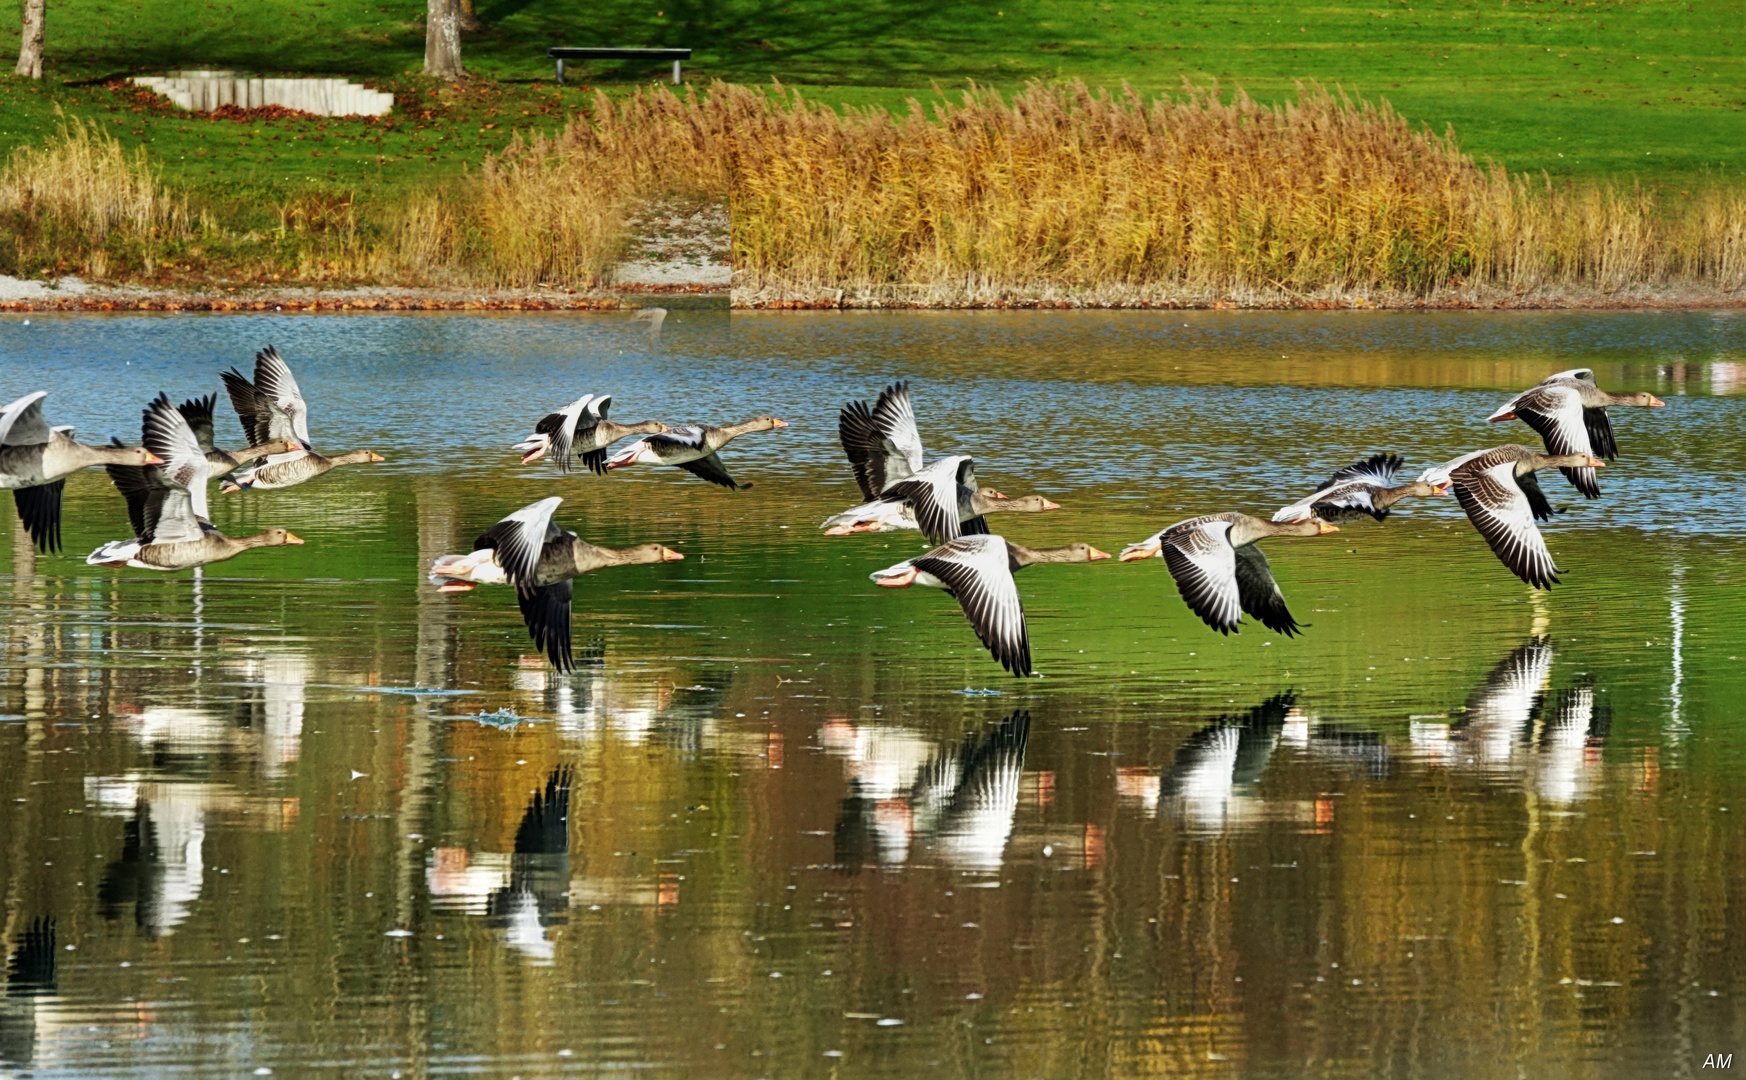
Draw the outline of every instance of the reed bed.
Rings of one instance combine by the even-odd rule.
[[[60,269],[104,277],[131,264],[151,273],[156,253],[191,234],[187,201],[167,188],[141,149],[131,156],[99,126],[73,116],[59,126],[57,136],[42,147],[19,147],[0,170],[0,226],[12,241],[10,253],[0,253],[0,260],[27,265],[45,262]]]
[[[1035,83],[1009,98],[985,88],[898,117],[880,109],[832,111],[784,90],[723,90],[734,104],[733,245],[736,299],[838,296],[945,304],[1053,297],[1103,302],[1395,295],[1428,298],[1450,291],[1519,292],[1555,287],[1603,290],[1677,283],[1730,291],[1746,280],[1746,193],[1719,187],[1670,205],[1653,191],[1607,185],[1557,185],[1477,164],[1447,135],[1414,129],[1386,105],[1356,102],[1313,88],[1277,107],[1192,87],[1175,100]]]
[[[602,93],[559,133],[520,136],[457,183],[365,204],[348,192],[300,192],[277,207],[276,224],[240,224],[209,208],[194,216],[139,152],[130,156],[102,129],[73,118],[45,147],[19,149],[0,171],[0,271],[134,278],[160,262],[192,277],[452,286],[603,286],[627,250],[627,221],[662,199],[730,204],[735,303],[995,304],[1038,301],[1088,304],[1444,300],[1575,293],[1589,299],[1660,289],[1718,298],[1746,284],[1746,188],[1715,183],[1673,195],[1628,184],[1553,182],[1474,162],[1449,134],[1416,129],[1389,108],[1309,88],[1284,105],[1192,86],[1173,99],[1034,82],[1010,97],[982,87],[899,115],[879,109],[831,111],[779,86],[751,89],[717,83],[703,94],[655,88],[616,99]]]

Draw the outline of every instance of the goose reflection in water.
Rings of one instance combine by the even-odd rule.
[[[992,873],[1000,869],[1013,826],[1030,726],[1030,712],[1021,709],[984,733],[967,735],[959,744],[942,746],[911,731],[827,722],[821,736],[828,751],[845,759],[850,782],[835,828],[836,863],[852,872],[865,865],[897,865],[909,862],[918,841],[944,865],[971,872]]]
[[[126,817],[121,855],[107,865],[97,893],[104,918],[118,919],[123,908],[132,905],[135,925],[150,938],[166,937],[187,918],[204,885],[203,851],[210,817],[221,815],[237,828],[276,830],[287,828],[298,818],[298,799],[246,796],[231,785],[149,777],[138,773],[115,777],[86,777],[85,796],[101,815]]]
[[[1253,796],[1252,785],[1259,781],[1280,741],[1288,718],[1296,716],[1294,692],[1283,692],[1237,716],[1219,716],[1193,733],[1178,749],[1169,769],[1158,779],[1157,797],[1188,825],[1216,830],[1249,818],[1261,809],[1261,801]],[[1128,784],[1133,787],[1137,778],[1129,777]]]
[[[1470,697],[1463,716],[1453,724],[1413,722],[1412,741],[1421,754],[1438,764],[1527,781],[1539,796],[1559,804],[1586,798],[1601,746],[1610,730],[1611,711],[1588,678],[1555,693],[1550,689],[1554,649],[1545,637],[1534,637],[1513,650],[1500,660]]]
[[[43,1006],[51,1003],[56,993],[56,967],[57,961],[56,920],[49,916],[29,920],[15,939],[5,968],[6,982],[4,996],[0,998],[0,1065],[28,1069],[33,1064],[39,1026],[45,1018]]]
[[[1383,738],[1375,733],[1345,725],[1317,723],[1296,704],[1295,692],[1281,692],[1241,714],[1217,716],[1191,734],[1177,750],[1170,766],[1161,773],[1146,767],[1118,767],[1116,778],[1118,801],[1154,818],[1161,809],[1193,830],[1226,831],[1272,819],[1322,823],[1327,810],[1313,801],[1263,800],[1255,789],[1279,748],[1341,769],[1355,767],[1370,777],[1387,776],[1392,770],[1392,757]]]
[[[567,765],[552,769],[543,787],[532,794],[516,831],[512,853],[472,852],[463,848],[440,848],[432,852],[425,876],[435,909],[485,916],[503,930],[505,943],[538,965],[550,964],[555,954],[555,943],[545,935],[548,928],[562,923],[571,902],[569,819],[573,773]]]

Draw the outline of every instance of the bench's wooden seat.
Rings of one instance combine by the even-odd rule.
[[[556,66],[556,79],[561,86],[564,82],[564,60],[617,59],[631,60],[672,61],[672,82],[676,85],[682,83],[682,62],[690,58],[692,52],[691,48],[621,48],[556,46],[546,49],[548,57],[554,59]]]

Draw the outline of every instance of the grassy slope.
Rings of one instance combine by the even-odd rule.
[[[756,82],[778,77],[834,102],[890,104],[971,79],[1010,87],[1030,78],[1081,77],[1094,84],[1129,82],[1142,91],[1174,91],[1184,78],[1241,85],[1260,98],[1288,94],[1296,80],[1314,80],[1389,99],[1414,120],[1455,125],[1464,147],[1517,168],[1573,173],[1626,172],[1682,180],[1707,170],[1731,173],[1746,163],[1746,2],[1503,0],[1353,6],[1227,2],[1085,3],[1074,0],[869,0],[849,13],[826,0],[609,0],[581,6],[561,0],[480,0],[490,30],[466,43],[467,64],[492,79],[464,92],[430,88],[420,77],[423,5],[415,0],[205,2],[70,0],[50,5],[48,82],[40,87],[0,78],[0,152],[53,129],[55,106],[102,120],[126,141],[147,144],[172,176],[236,202],[265,204],[289,188],[305,185],[372,188],[441,179],[502,144],[517,126],[554,127],[584,99],[581,89],[555,90],[541,49],[547,44],[688,44],[697,48],[695,75]],[[350,75],[397,91],[404,105],[388,120],[254,124],[193,119],[105,85],[67,86],[67,82],[187,66]],[[590,76],[612,86],[657,76],[648,68],[594,68]],[[0,55],[16,48],[16,23],[0,29]]]

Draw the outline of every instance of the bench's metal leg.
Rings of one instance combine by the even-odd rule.
[[[560,58],[555,59],[556,69],[556,83],[561,86],[565,84],[564,73],[564,60]]]
[[[682,81],[682,72],[681,61],[676,59],[673,63],[673,68],[672,81],[674,85],[679,85]]]

